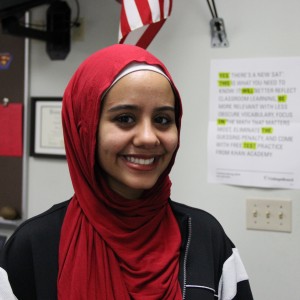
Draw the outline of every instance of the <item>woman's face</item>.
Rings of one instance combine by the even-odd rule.
[[[141,70],[129,74],[120,79],[108,92],[104,100],[98,130],[98,147],[97,152],[99,165],[107,174],[108,183],[111,189],[126,198],[131,199],[138,198],[144,190],[153,187],[159,177],[168,165],[178,144],[178,133],[175,120],[175,98],[169,81],[162,75],[153,71]]]

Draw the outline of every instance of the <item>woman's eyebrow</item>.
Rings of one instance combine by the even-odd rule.
[[[134,105],[125,104],[123,105],[117,105],[112,107],[108,109],[108,112],[114,112],[122,110],[138,110],[138,106]]]
[[[168,111],[175,112],[175,107],[173,106],[163,106],[155,108],[155,111]]]
[[[139,110],[140,108],[136,105],[125,104],[123,105],[117,105],[112,107],[108,109],[108,112],[114,112],[124,110]],[[163,106],[155,108],[155,111],[169,111],[173,112],[175,111],[175,107],[173,106]]]

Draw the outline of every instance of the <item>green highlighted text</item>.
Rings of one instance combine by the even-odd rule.
[[[231,87],[232,85],[232,81],[230,80],[219,80],[218,82],[218,86],[221,87]]]
[[[226,119],[217,119],[217,125],[226,125],[227,121]]]
[[[256,143],[254,142],[243,142],[242,147],[243,149],[256,150]]]
[[[254,94],[254,90],[255,92],[254,88],[242,88],[241,91],[242,94]]]
[[[287,95],[278,95],[277,99],[278,97],[278,102],[283,103],[285,103],[287,100]]]
[[[265,127],[261,128],[261,133],[264,134],[272,134],[273,132],[273,128],[271,127]]]

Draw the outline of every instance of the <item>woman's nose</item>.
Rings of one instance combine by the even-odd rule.
[[[156,130],[151,122],[152,121],[146,121],[146,120],[138,124],[140,125],[136,127],[136,131],[133,143],[134,143],[135,146],[140,147],[150,147],[148,148],[154,147],[160,144],[160,141],[157,135],[157,131]]]

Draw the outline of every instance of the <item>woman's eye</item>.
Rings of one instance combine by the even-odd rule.
[[[155,118],[155,122],[161,125],[167,125],[171,122],[170,118],[163,116],[158,116]]]
[[[125,125],[134,123],[135,119],[131,116],[129,115],[121,115],[115,118],[115,119],[117,122],[122,124]]]

